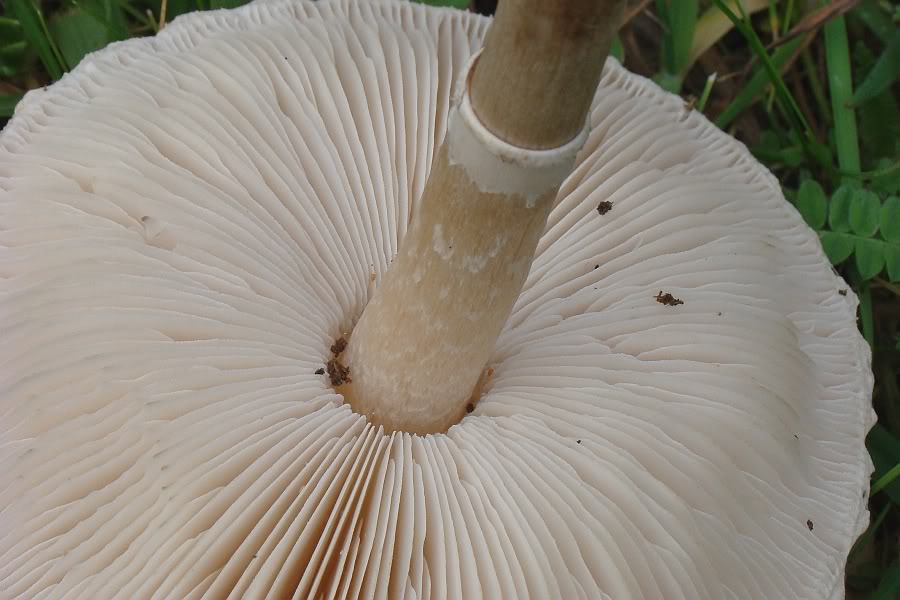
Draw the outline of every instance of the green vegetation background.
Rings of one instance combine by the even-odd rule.
[[[651,77],[749,146],[755,155],[779,178],[786,196],[819,234],[826,253],[860,298],[859,327],[874,351],[875,406],[880,420],[867,439],[876,467],[870,494],[872,522],[851,553],[847,586],[849,599],[900,599],[900,378],[900,158],[900,110],[897,91],[900,72],[900,6],[881,0],[631,0],[613,53],[633,71]],[[85,55],[112,42],[154,33],[178,15],[191,11],[234,8],[247,0],[6,0],[0,3],[0,127],[27,90],[47,85],[75,67]],[[491,13],[496,1],[434,0],[426,2]]]

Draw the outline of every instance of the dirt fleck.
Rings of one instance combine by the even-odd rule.
[[[603,201],[598,204],[597,210],[600,216],[607,214],[612,208],[612,203],[609,201]]]
[[[812,521],[811,520],[807,520],[806,522],[807,528],[810,530],[808,531],[813,531],[814,527],[814,525]]]
[[[320,368],[315,371],[316,376],[317,375],[321,375],[325,373],[325,368]]]
[[[657,302],[663,304],[667,306],[673,306],[682,305],[685,303],[679,299],[674,297],[671,293],[666,292],[665,294],[661,289],[655,298]]]
[[[848,292],[848,290],[846,289],[841,289],[837,292],[842,296],[846,296]]]
[[[474,404],[471,402],[470,402],[466,404],[466,412],[469,413],[473,412],[474,410]]]
[[[795,434],[794,433],[793,437],[798,440],[799,440],[799,436]]]
[[[599,264],[595,264],[597,265],[594,265],[593,269],[594,267],[594,271],[595,270],[599,268]]]
[[[722,316],[722,312],[717,312],[717,316]]]
[[[336,340],[330,349],[333,355],[337,356],[341,354],[346,348],[348,343],[345,337],[342,336]]]
[[[351,369],[341,364],[338,358],[331,358],[327,364],[327,371],[333,386],[339,386],[352,381],[349,375]]]
[[[576,443],[580,445],[582,441],[583,440],[580,439],[576,440]]]

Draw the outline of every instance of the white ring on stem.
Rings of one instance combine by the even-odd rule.
[[[450,114],[448,124],[448,152],[450,164],[461,167],[478,190],[483,192],[522,196],[530,206],[547,193],[558,189],[573,170],[577,154],[587,140],[589,128],[587,124],[575,138],[561,146],[549,149],[530,149],[517,147],[499,138],[482,123],[475,113],[469,97],[470,80],[481,51],[471,56],[463,72],[457,93],[457,100]]]

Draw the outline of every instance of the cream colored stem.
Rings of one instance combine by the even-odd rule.
[[[483,53],[472,81],[471,96],[476,113],[487,127],[505,141],[523,148],[552,148],[568,142],[581,130],[598,84],[603,64],[612,44],[625,5],[625,1],[583,0],[501,0],[496,17],[486,37]]]
[[[417,214],[388,273],[354,329],[345,356],[353,383],[341,389],[354,409],[388,430],[425,434],[445,431],[464,416],[468,401],[524,282],[559,185],[572,169],[592,96],[616,26],[610,21],[624,2],[595,0],[504,0],[490,31],[461,105],[451,114],[447,138],[437,154]],[[528,37],[538,50],[529,50]]]

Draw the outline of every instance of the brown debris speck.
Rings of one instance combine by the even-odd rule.
[[[343,366],[337,358],[331,358],[327,364],[327,371],[333,386],[339,386],[352,381],[349,375],[350,371],[350,367]]]
[[[580,439],[576,440],[576,443],[580,445],[582,441],[583,440]]]
[[[812,521],[811,520],[807,520],[806,524],[809,531],[813,531],[814,527],[814,525]]]
[[[663,304],[667,306],[673,306],[682,305],[685,303],[679,299],[674,297],[671,293],[666,292],[665,294],[661,289],[655,298],[657,302]]]
[[[333,355],[337,356],[341,354],[345,350],[347,346],[347,339],[343,336],[336,340],[330,349]]]
[[[612,207],[612,203],[609,201],[603,201],[598,204],[597,209],[598,212],[601,216],[606,214],[610,211]]]
[[[841,289],[837,292],[842,296],[846,296],[848,292],[848,290],[846,289]]]
[[[466,404],[466,412],[469,413],[473,412],[474,410],[474,404],[470,402]]]
[[[320,368],[315,371],[316,376],[317,375],[321,375],[325,373],[325,369],[324,368]]]
[[[594,268],[594,270],[598,269],[599,268],[599,264],[595,264],[593,268]]]

